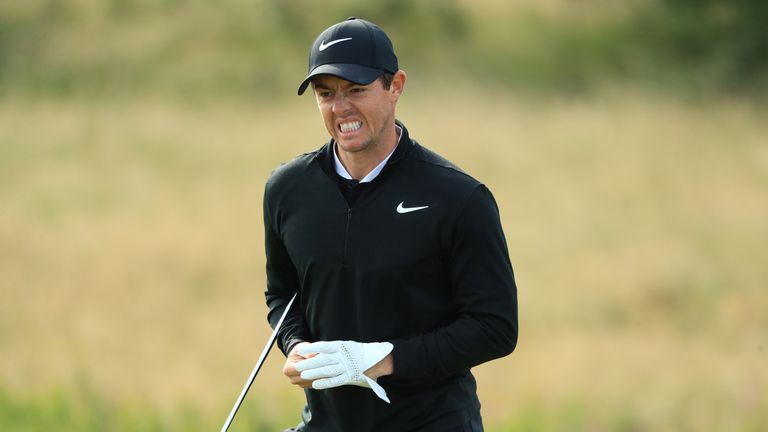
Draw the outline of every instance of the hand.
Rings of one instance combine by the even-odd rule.
[[[351,341],[328,341],[297,345],[297,354],[305,357],[314,356],[297,362],[292,366],[299,372],[301,380],[310,381],[313,389],[324,389],[347,385],[354,385],[371,388],[382,400],[389,401],[383,388],[373,379],[391,372],[391,358],[389,354],[394,347],[390,342],[378,343],[362,343]],[[370,376],[366,375],[365,371],[369,371]]]
[[[315,356],[311,354],[305,356],[298,353],[298,348],[303,345],[309,345],[309,342],[301,342],[293,346],[283,367],[283,372],[289,379],[291,383],[302,388],[312,388],[312,380],[306,380],[301,377],[300,372],[296,370],[295,365],[298,361],[299,362]]]
[[[394,370],[393,358],[391,353],[386,355],[383,359],[370,368],[364,371],[364,376],[365,375],[375,380],[382,376],[391,375]]]

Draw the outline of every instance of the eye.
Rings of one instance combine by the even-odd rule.
[[[321,91],[317,94],[322,98],[327,98],[331,96],[331,92],[329,91]]]
[[[356,94],[363,93],[366,89],[363,87],[355,87],[350,90],[351,92]]]

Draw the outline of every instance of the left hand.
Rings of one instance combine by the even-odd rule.
[[[392,363],[389,355],[393,348],[392,344],[388,342],[378,343],[363,343],[351,341],[329,341],[298,345],[297,353],[303,356],[316,355],[311,358],[294,363],[295,371],[299,372],[302,380],[312,380],[312,389],[324,389],[336,387],[343,385],[354,385],[371,388],[382,399],[389,402],[384,389],[364,373],[375,365],[379,365],[383,359],[389,358],[390,362],[384,362],[384,367],[378,366],[372,375],[376,377],[386,374],[386,365]]]

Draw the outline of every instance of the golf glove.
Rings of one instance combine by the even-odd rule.
[[[392,351],[393,346],[390,342],[372,343],[363,343],[351,341],[322,341],[298,346],[298,353],[302,355],[317,354],[313,357],[295,363],[296,370],[301,373],[301,378],[307,380],[314,380],[311,386],[315,389],[324,389],[347,385],[354,385],[371,388],[377,396],[388,403],[390,403],[385,391],[376,381],[363,374],[365,371],[380,361]]]

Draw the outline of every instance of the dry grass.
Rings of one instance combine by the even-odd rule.
[[[704,107],[625,94],[572,102],[539,103],[460,90],[450,93],[417,93],[404,98],[399,113],[417,139],[455,162],[490,186],[499,203],[520,288],[521,338],[516,354],[477,368],[486,421],[497,430],[525,430],[526,423],[544,430],[691,430],[748,430],[768,426],[766,352],[768,341],[768,271],[764,266],[768,224],[768,120],[765,110],[731,101]],[[262,293],[264,280],[260,197],[265,179],[276,165],[321,144],[325,135],[312,102],[307,99],[271,106],[211,102],[198,105],[139,99],[120,102],[0,101],[0,388],[18,398],[62,389],[74,393],[84,386],[113,403],[145,404],[171,417],[181,405],[190,406],[206,418],[223,419],[268,335]],[[254,386],[246,408],[281,419],[296,413],[303,397],[280,377],[281,356],[275,352]]]

